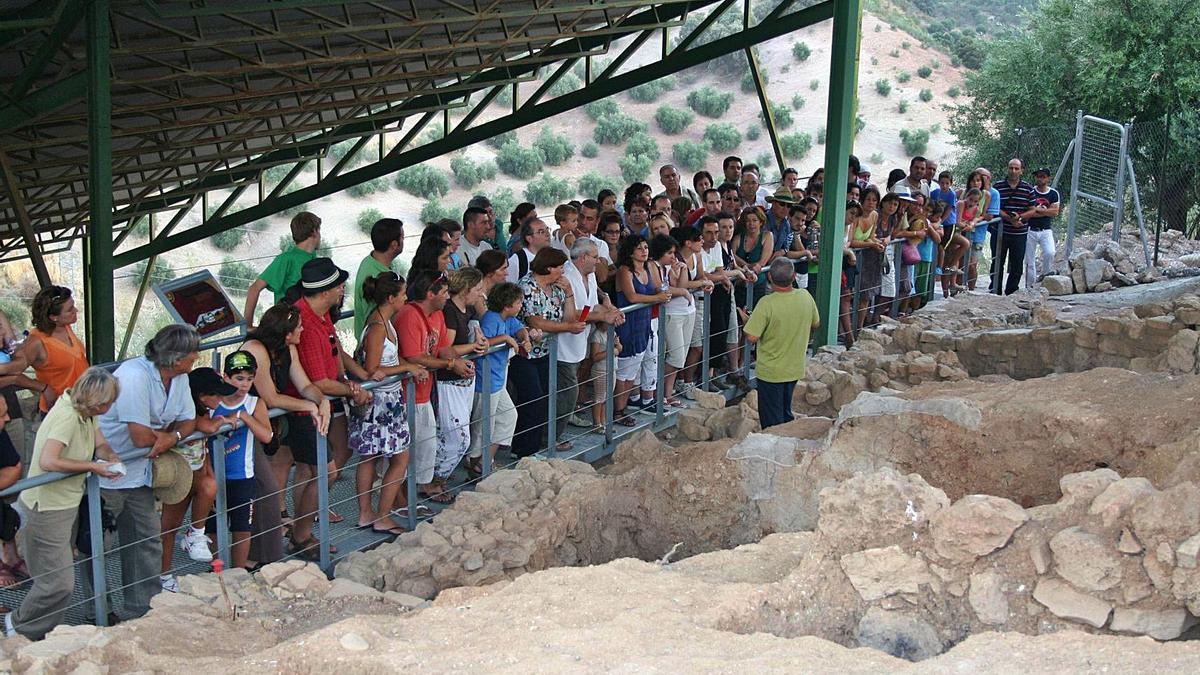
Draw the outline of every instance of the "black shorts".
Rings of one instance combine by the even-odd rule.
[[[293,460],[297,463],[314,466],[318,465],[317,456],[317,432],[313,418],[308,414],[287,414],[287,435],[283,444],[291,449]]]
[[[226,498],[229,521],[229,528],[231,532],[252,532],[253,510],[253,502],[257,495],[256,482],[254,478],[247,479],[226,479]]]

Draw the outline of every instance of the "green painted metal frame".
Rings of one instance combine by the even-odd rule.
[[[752,47],[746,47],[745,52],[749,69],[760,105],[765,125],[781,176],[786,166],[768,93],[758,61],[757,55]]]
[[[862,0],[835,0],[831,49],[830,84],[827,111],[825,158],[824,162],[826,193],[836,198],[825,200],[821,212],[822,236],[819,245],[819,259],[823,261],[818,271],[816,299],[822,320],[821,327],[815,332],[815,343],[817,347],[837,344],[841,294],[842,248],[845,235],[845,202],[838,187],[847,185],[850,180],[848,162],[854,143],[856,112],[858,63],[860,56]]]
[[[87,9],[87,61],[89,154],[89,233],[85,250],[85,311],[89,356],[92,363],[110,362],[115,356],[115,307],[113,249],[113,213],[111,151],[110,28],[109,0],[90,0]]]
[[[182,232],[160,237],[153,241],[115,256],[114,262],[117,267],[127,266],[145,258],[204,239],[218,232],[249,223],[301,204],[307,203],[352,186],[454,151],[642,84],[706,62],[714,58],[745,49],[747,44],[757,44],[831,18],[835,0],[828,0],[788,13],[795,1],[785,0],[755,26],[705,44],[684,49],[676,48],[664,59],[614,76],[615,63],[589,85],[579,90],[530,106],[521,106],[516,112],[471,128],[456,128],[443,139],[398,153],[399,146],[381,160],[278,197]],[[642,22],[651,24],[653,17],[640,16]],[[413,101],[422,106],[421,99]]]

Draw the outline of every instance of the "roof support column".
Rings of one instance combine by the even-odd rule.
[[[844,187],[850,181],[848,159],[852,152],[855,130],[858,64],[861,30],[862,0],[834,0],[829,99],[827,107],[825,170],[826,199],[821,210],[822,235],[819,244],[819,258],[822,262],[818,272],[816,300],[821,317],[821,326],[814,336],[816,347],[837,344],[840,306],[840,287],[845,212]]]
[[[766,86],[754,48],[750,47],[744,51],[760,104],[762,116],[772,147],[781,176],[785,167],[785,163]],[[760,166],[760,174],[764,172]]]
[[[32,265],[40,286],[45,287],[52,283],[38,240],[26,207],[20,185],[11,167],[11,163],[6,152],[0,149],[0,167],[13,204],[13,208],[29,255],[29,259]]]
[[[92,364],[112,361],[115,354],[115,307],[113,253],[113,215],[111,145],[110,36],[109,0],[91,0],[87,7],[88,138],[89,162],[88,184],[89,198],[88,234],[85,245],[85,303],[89,356]]]

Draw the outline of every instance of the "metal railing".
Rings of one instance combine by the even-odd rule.
[[[100,478],[94,474],[87,474],[85,496],[88,514],[88,539],[92,555],[82,561],[90,565],[93,594],[73,607],[91,603],[97,625],[108,625],[108,594],[144,580],[136,580],[125,586],[110,588],[106,574],[107,561],[120,550],[146,541],[125,542],[113,549],[106,551]],[[216,555],[228,565],[231,561],[232,536],[227,515],[229,508],[225,472],[224,435],[234,428],[224,425],[211,434],[196,432],[183,439],[179,445],[214,439],[212,458],[217,490],[215,506],[216,524]],[[410,458],[406,475],[407,529],[412,532],[419,521],[416,464],[412,459],[412,448],[419,438],[438,433],[438,429],[418,429],[416,419],[415,377],[405,374],[363,384],[362,389],[369,391],[403,382],[410,437]],[[331,571],[333,561],[330,525],[330,454],[328,437],[318,434],[316,475],[307,481],[317,481],[316,529],[319,542],[318,561],[323,570]],[[483,364],[482,373],[477,366],[475,376],[482,379],[477,418],[471,414],[463,427],[480,420],[482,475],[476,481],[485,478],[495,470],[492,457],[491,368],[478,359],[510,349],[506,344],[490,347],[485,353],[463,357]],[[598,391],[593,391],[593,404],[605,404],[603,427],[589,429],[603,433],[603,449],[610,452],[617,437],[614,425],[614,400],[616,392],[616,354],[612,348],[616,335],[616,325],[608,323],[603,398]],[[548,334],[549,378],[545,402],[540,398],[514,407],[543,404],[547,406],[547,444],[537,455],[546,458],[556,456],[558,411],[557,407],[558,382],[556,365],[559,351],[558,335]],[[630,429],[629,434],[647,426],[656,432],[670,426],[665,405],[664,377],[666,365],[666,311],[659,311],[653,345],[655,351],[657,382],[653,422]],[[697,291],[692,294],[703,301],[702,346],[699,368],[700,386],[707,388],[711,385],[710,369],[714,356],[711,352],[713,315],[710,291]],[[14,496],[27,489],[55,482],[79,473],[48,472],[21,481],[0,492],[0,497]],[[219,364],[221,347],[237,344],[246,338],[238,335],[211,341],[202,345],[202,349],[213,350],[213,364]],[[117,454],[123,463],[148,457],[149,448],[137,448]],[[743,344],[742,375],[751,380],[751,343]],[[619,309],[626,314],[666,303],[637,303]],[[285,482],[276,493],[256,496],[255,502],[286,493],[290,486]],[[753,284],[746,284],[747,306],[753,308]],[[209,515],[192,513],[191,526],[204,521]],[[251,536],[281,536],[281,530],[268,530]],[[269,410],[269,418],[275,418],[287,414],[284,409]],[[726,331],[738,334],[737,317]],[[291,481],[291,489],[304,488],[300,482]],[[179,533],[190,524],[186,521],[174,530]],[[588,451],[582,450],[568,456],[579,457]],[[580,385],[597,382],[598,376]],[[295,513],[296,518],[314,515]],[[172,566],[172,574],[180,569]],[[167,533],[160,531],[155,538]]]

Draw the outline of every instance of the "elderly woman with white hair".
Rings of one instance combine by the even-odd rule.
[[[29,470],[30,479],[54,471],[76,474],[56,481],[24,490],[19,498],[25,513],[23,538],[26,558],[33,584],[19,607],[5,617],[5,634],[17,633],[34,640],[40,639],[61,622],[68,608],[75,581],[72,546],[86,474],[93,473],[105,478],[117,477],[112,464],[119,460],[99,430],[97,417],[107,412],[119,394],[117,378],[101,368],[92,367],[83,372],[71,387],[62,393],[45,417],[36,435]]]

